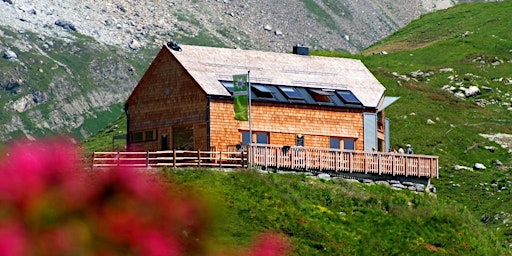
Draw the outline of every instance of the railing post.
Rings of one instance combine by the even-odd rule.
[[[95,170],[94,169],[95,156],[95,152],[92,152],[91,165],[91,171]]]
[[[293,171],[294,169],[294,165],[295,167],[294,161],[294,157],[297,149],[295,147],[294,149],[290,149],[290,167]]]
[[[335,156],[334,160],[335,166],[335,172],[338,172],[338,163],[340,162],[339,159],[340,157],[341,159],[341,152],[340,152],[335,151]],[[339,153],[339,156],[338,154]]]
[[[352,173],[353,169],[353,156],[354,152],[350,152],[349,155],[349,160],[348,158],[349,164],[349,172]]]
[[[176,151],[177,150],[173,149],[173,168],[176,168]]]
[[[405,158],[405,165],[404,163],[405,167],[405,177],[409,176],[408,175],[408,168],[409,158],[407,155]]]
[[[121,166],[120,165],[120,152],[118,150],[116,157],[116,159],[117,167]]]
[[[146,153],[146,168],[149,169],[150,167],[149,160],[149,156],[150,154],[148,150]]]
[[[396,170],[395,171],[396,166],[395,162],[397,157],[394,153],[392,156],[392,161],[391,166],[392,164],[391,168],[392,166],[392,176],[395,176]]]
[[[197,158],[198,163],[198,167],[201,167],[201,158],[200,151],[198,148],[197,153],[198,160]]]
[[[219,156],[219,168],[222,168],[222,151],[220,151]]]
[[[368,162],[367,157],[368,159],[368,155],[365,151],[364,156],[364,162],[363,166],[364,170],[364,173],[367,174],[368,167],[368,163],[366,162]]]
[[[381,159],[382,157],[380,153],[377,153],[377,161],[378,167],[377,165],[378,170],[378,174],[381,175]]]
[[[322,169],[322,155],[323,157],[322,151],[319,151],[319,156],[318,154],[319,160],[319,170],[321,173]]]
[[[280,169],[279,168],[279,149],[280,148],[276,147],[276,153],[275,151],[276,155],[275,153],[276,159],[276,170]]]
[[[418,157],[418,168],[417,166],[418,170],[417,168],[418,172],[418,177],[421,177],[421,165],[420,161],[421,161],[420,157]]]

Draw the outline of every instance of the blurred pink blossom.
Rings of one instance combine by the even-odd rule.
[[[91,171],[80,165],[76,157],[81,154],[67,139],[55,138],[46,140],[13,143],[6,148],[7,155],[0,160],[0,172],[2,176],[0,180],[0,255],[140,255],[149,256],[200,255],[207,254],[206,246],[210,218],[208,208],[198,195],[184,189],[176,189],[172,195],[169,191],[169,186],[179,186],[168,181],[164,184],[155,173],[139,170],[114,168],[106,170]],[[285,255],[289,248],[287,240],[280,235],[269,233],[261,236],[245,255],[258,256]]]

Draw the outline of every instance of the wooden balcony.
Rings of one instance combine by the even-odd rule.
[[[438,178],[438,157],[425,155],[412,155],[392,153],[376,152],[339,150],[323,148],[285,147],[281,146],[253,144],[250,148],[252,149],[252,166],[259,167],[305,171],[336,172],[357,173],[398,176],[409,176],[431,178]]]
[[[313,148],[281,146],[262,144],[245,145],[238,151],[194,151],[174,150],[151,152],[93,152],[91,160],[91,168],[112,167],[133,167],[137,168],[178,167],[238,168],[245,168],[249,166],[268,169],[336,173],[354,173],[429,178],[438,178],[438,156],[433,156],[375,152],[338,150],[323,148]]]

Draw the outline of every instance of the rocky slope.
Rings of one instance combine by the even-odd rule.
[[[122,104],[153,57],[152,52],[143,52],[149,49],[153,49],[170,40],[187,43],[246,48],[282,52],[290,51],[292,45],[303,44],[319,49],[342,50],[353,53],[368,46],[395,31],[423,13],[449,7],[461,1],[443,0],[367,0],[348,1],[330,0],[293,0],[271,1],[241,0],[160,0],[150,1],[116,0],[103,1],[93,0],[64,0],[46,1],[24,0],[0,0],[0,86],[0,142],[21,135],[28,136],[59,132],[69,132],[81,139],[96,131],[121,113]]]
[[[8,25],[18,29],[26,29],[49,35],[60,34],[73,31],[96,38],[100,42],[113,45],[139,47],[139,45],[160,45],[174,35],[189,37],[196,37],[203,33],[212,36],[227,46],[244,46],[275,51],[289,51],[290,45],[299,43],[326,49],[341,49],[353,52],[366,47],[400,28],[423,13],[446,8],[463,1],[445,0],[366,0],[350,1],[328,0],[292,0],[270,1],[248,0],[168,0],[146,1],[122,0],[96,1],[98,0],[65,1],[1,0],[0,5],[3,14],[0,18],[0,24]]]

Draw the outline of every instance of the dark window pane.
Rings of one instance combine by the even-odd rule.
[[[268,144],[268,137],[267,133],[257,133],[256,136],[256,142],[259,144]]]
[[[343,141],[344,149],[347,150],[354,150],[355,148],[355,143],[353,139],[344,139]]]
[[[330,138],[330,143],[329,147],[332,149],[340,149],[340,139],[338,138]]]
[[[263,85],[251,85],[252,90],[258,98],[274,98],[271,90],[265,86]]]
[[[302,134],[298,134],[297,136],[296,134],[296,146],[304,146],[304,136]]]
[[[145,134],[145,140],[148,141],[150,140],[154,140],[154,135],[153,131],[146,131]]]
[[[280,86],[280,90],[285,94],[288,99],[304,99],[304,98],[301,94],[297,89],[292,87]]]
[[[232,94],[234,89],[233,88],[233,82],[231,81],[218,81]]]
[[[194,126],[188,126],[184,127],[177,127],[173,129],[173,136],[174,148],[178,150],[193,150],[194,148],[193,127]]]
[[[360,102],[355,96],[352,92],[348,91],[337,91],[337,93],[345,103],[358,104],[360,104]]]
[[[245,131],[241,133],[242,139],[242,143],[250,143],[251,141],[249,132],[245,132]]]
[[[139,142],[143,141],[143,133],[141,132],[135,132],[131,134],[131,138],[132,142]]]
[[[315,101],[319,102],[330,103],[331,101],[332,100],[328,97],[333,94],[332,93],[332,92],[320,90],[321,89],[309,89],[308,91]]]

